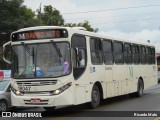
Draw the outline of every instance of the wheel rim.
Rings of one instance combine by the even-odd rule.
[[[97,90],[93,90],[92,97],[92,99],[93,103],[97,103],[98,105],[99,101],[99,94]]]
[[[0,104],[0,111],[6,111],[7,109],[7,107],[5,103],[3,102],[1,103]]]
[[[141,83],[139,86],[139,94],[142,95],[143,93],[143,88]]]

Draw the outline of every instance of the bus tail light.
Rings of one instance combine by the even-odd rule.
[[[50,92],[50,95],[56,95],[60,94],[64,91],[68,89],[72,84],[72,82],[69,83],[56,90]]]

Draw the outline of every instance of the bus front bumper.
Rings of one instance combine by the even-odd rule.
[[[58,95],[48,96],[29,95],[25,96],[19,96],[15,95],[12,91],[11,93],[11,96],[12,106],[29,107],[51,107],[55,106],[68,105],[72,105],[73,103],[73,96],[70,90],[67,90],[62,93]]]

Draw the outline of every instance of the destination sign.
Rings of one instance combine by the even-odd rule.
[[[63,29],[45,29],[41,30],[34,30],[21,32],[12,34],[12,41],[17,41],[32,40],[44,39],[59,38],[66,38],[68,37],[68,33],[67,30]]]

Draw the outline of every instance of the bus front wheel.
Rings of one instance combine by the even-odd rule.
[[[91,109],[92,108],[93,109],[99,106],[100,102],[100,93],[99,89],[97,85],[94,85],[92,89],[91,97],[91,101],[89,105]]]
[[[54,111],[56,107],[42,107],[47,111]]]

